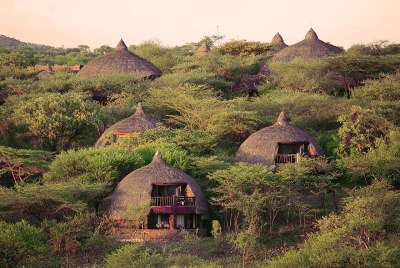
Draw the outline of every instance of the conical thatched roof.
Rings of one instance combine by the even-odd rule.
[[[149,129],[156,128],[157,122],[153,117],[145,113],[142,106],[141,102],[139,102],[136,107],[135,113],[131,116],[116,123],[108,128],[101,136],[96,143],[95,147],[103,147],[109,145],[110,141],[109,138],[110,135],[121,136],[128,135],[134,133],[142,133]]]
[[[279,51],[289,46],[284,42],[284,40],[280,34],[279,31],[272,39],[271,44],[272,46],[271,50],[275,52]]]
[[[278,146],[280,143],[287,144],[305,142],[310,144],[315,149],[314,156],[319,156],[324,154],[322,149],[310,135],[304,131],[291,125],[288,119],[283,112],[281,112],[275,124],[264,128],[250,135],[241,145],[236,155],[236,161],[258,164],[273,165],[275,162],[275,157],[278,150]]]
[[[196,54],[201,56],[203,55],[207,55],[210,50],[210,49],[207,43],[205,42],[203,42],[198,48],[196,52]]]
[[[134,171],[121,180],[109,198],[109,205],[108,212],[112,219],[117,220],[121,220],[125,219],[127,210],[138,208],[145,205],[150,202],[152,189],[152,185],[167,185],[185,183],[190,187],[196,199],[195,212],[197,214],[208,215],[208,205],[204,195],[196,181],[191,177],[182,171],[166,164],[158,151],[150,164]]]
[[[343,49],[322,41],[318,37],[314,30],[311,28],[307,33],[304,40],[300,42],[283,49],[274,55],[273,60],[280,61],[290,61],[296,58],[301,58],[305,59],[310,58],[318,58],[325,57],[342,53]]]
[[[110,76],[117,75],[131,75],[136,78],[140,78],[151,79],[161,76],[161,72],[158,68],[148,61],[140,57],[129,51],[126,45],[122,39],[121,39],[114,51],[102,56],[100,56],[92,60],[79,71],[79,75],[84,78],[89,79],[100,77]]]

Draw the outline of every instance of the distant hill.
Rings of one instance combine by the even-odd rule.
[[[47,50],[52,48],[51,46],[43,45],[39,44],[29,43],[18,40],[14,38],[3,35],[0,34],[0,48],[9,49],[7,50],[12,50],[24,48],[31,48],[35,50]]]

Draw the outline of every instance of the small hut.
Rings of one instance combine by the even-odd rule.
[[[318,37],[314,30],[311,28],[306,35],[304,40],[300,42],[293,45],[287,47],[281,50],[273,56],[273,60],[278,61],[283,61],[287,62],[292,60],[296,58],[301,58],[305,59],[312,58],[320,58],[339,54],[343,52],[343,49],[322,41]]]
[[[114,51],[102,56],[100,56],[92,60],[79,71],[79,76],[86,79],[91,79],[99,77],[104,77],[118,75],[134,76],[134,78],[153,79],[161,76],[161,72],[158,68],[148,61],[140,57],[129,51],[123,40],[121,39]]]
[[[153,117],[145,113],[142,106],[141,102],[139,102],[136,107],[135,113],[129,117],[122,120],[109,127],[100,137],[96,143],[94,147],[104,147],[112,144],[116,142],[118,138],[123,137],[138,135],[149,129],[156,128],[157,122]]]
[[[134,171],[121,180],[113,192],[107,199],[107,212],[116,228],[126,228],[128,225],[135,229],[155,230],[198,229],[202,229],[202,221],[208,216],[208,206],[207,201],[197,182],[191,177],[182,171],[166,164],[162,158],[160,153],[156,152],[152,161],[149,165],[145,166]],[[140,210],[144,217],[137,214]],[[138,223],[138,218],[142,218],[141,223]]]
[[[303,156],[315,157],[324,155],[323,151],[314,139],[306,132],[290,124],[288,119],[282,111],[274,125],[264,128],[250,135],[241,145],[236,155],[236,161],[257,164],[262,164],[270,166],[278,164],[295,163]]]
[[[271,43],[272,47],[271,49],[273,52],[277,52],[289,46],[284,42],[284,40],[280,34],[279,32],[275,34],[275,35],[272,39]]]
[[[197,48],[196,55],[200,56],[204,56],[208,54],[210,50],[210,48],[208,44],[206,43],[208,42],[204,42]]]

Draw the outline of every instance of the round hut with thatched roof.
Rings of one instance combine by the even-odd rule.
[[[343,49],[322,41],[318,37],[314,30],[311,28],[307,33],[304,40],[300,42],[293,45],[287,47],[281,50],[273,56],[273,60],[278,61],[290,61],[296,58],[308,59],[311,58],[320,58],[339,54],[343,52]]]
[[[115,226],[127,226],[127,223],[133,223],[129,226],[138,226],[140,220],[139,226],[143,229],[153,229],[157,230],[168,229],[195,229],[202,228],[202,222],[208,215],[208,203],[200,187],[194,179],[182,171],[166,164],[162,158],[160,153],[156,152],[152,161],[149,165],[145,166],[134,171],[121,180],[113,192],[107,199],[108,207],[107,211]]]
[[[276,35],[272,38],[271,45],[272,45],[271,49],[273,52],[277,52],[289,46],[284,42],[284,40],[282,36],[281,36],[279,32],[275,34]]]
[[[290,163],[296,163],[303,156],[315,157],[324,155],[323,151],[316,141],[306,132],[290,124],[288,119],[282,111],[274,125],[264,128],[250,135],[241,145],[236,155],[236,161],[257,164],[272,165]]]
[[[114,51],[102,56],[100,56],[92,60],[81,69],[78,73],[80,77],[87,79],[112,76],[131,76],[135,78],[146,79],[153,79],[161,76],[161,72],[158,68],[148,61],[129,51],[123,40],[121,39]]]
[[[141,102],[139,102],[136,107],[135,113],[129,117],[122,120],[109,127],[100,137],[96,143],[94,147],[104,147],[112,144],[117,142],[118,138],[123,137],[131,137],[140,134],[149,129],[157,128],[157,121],[151,116],[145,113],[142,106]]]

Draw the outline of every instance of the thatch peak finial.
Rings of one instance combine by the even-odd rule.
[[[271,44],[275,45],[284,43],[283,37],[281,36],[279,32],[277,33],[276,33],[272,39]]]
[[[125,43],[122,38],[121,38],[115,49],[120,51],[123,50],[128,50],[128,49]]]
[[[135,116],[136,115],[140,115],[144,114],[144,109],[143,111],[142,103],[140,102],[138,102],[136,106]]]
[[[163,159],[162,158],[161,153],[157,150],[155,154],[154,155],[152,162],[153,163],[164,163]]]
[[[279,115],[275,124],[277,125],[284,126],[288,125],[290,120],[285,114],[282,110]]]
[[[305,37],[306,40],[317,40],[319,39],[317,34],[316,33],[313,28],[310,28],[310,29],[307,33]]]

